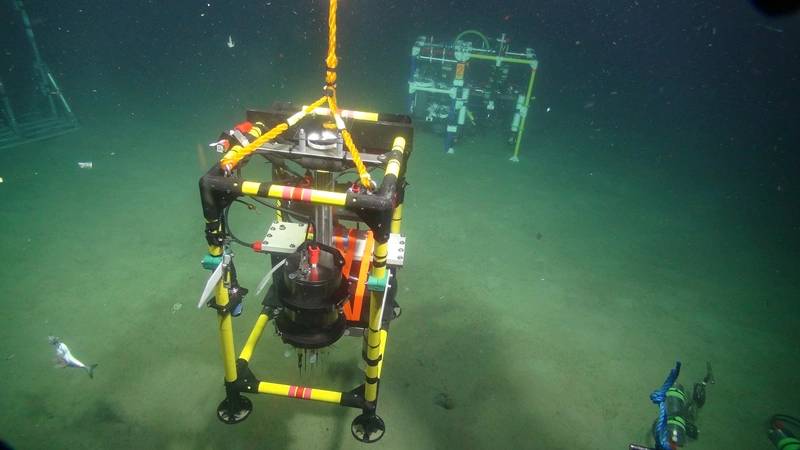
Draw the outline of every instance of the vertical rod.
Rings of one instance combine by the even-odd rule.
[[[232,382],[237,379],[237,375],[235,355],[235,350],[233,338],[232,316],[229,312],[223,313],[218,313],[219,323],[219,330],[225,376],[225,381]],[[220,306],[226,306],[229,301],[228,291],[224,284],[230,283],[230,270],[224,278],[226,281],[220,280],[217,285],[215,302]]]
[[[366,353],[367,359],[365,393],[365,400],[369,402],[375,402],[377,399],[377,389],[379,378],[379,363],[382,358],[381,343],[381,305],[383,298],[383,292],[377,291],[371,291],[370,294],[369,324],[366,341],[367,345]],[[386,261],[388,253],[388,241],[384,242],[376,242],[376,247],[373,256],[373,266],[371,275],[376,278],[383,279],[386,275]]]
[[[511,158],[512,161],[519,161],[518,156],[524,130],[527,119],[527,111],[529,107],[530,103],[531,96],[537,68],[534,60],[534,64],[532,67],[531,75],[529,81],[527,92],[525,100],[525,108],[526,112],[523,118],[522,117],[517,135],[513,156]]]
[[[392,219],[391,227],[390,232],[396,234],[400,233],[401,229],[402,220],[403,214],[403,204],[399,204],[393,212]]]
[[[276,164],[271,164],[271,180],[281,180],[279,172],[277,168]],[[275,212],[275,221],[283,221],[283,215],[280,210],[276,209]],[[277,200],[275,205],[279,208],[283,207],[281,200]]]
[[[2,101],[3,110],[11,128],[15,134],[20,135],[20,130],[15,116],[3,84],[2,79],[0,79],[0,101]]]
[[[21,16],[27,39],[32,49],[34,60],[34,67],[38,73],[40,84],[40,89],[42,93],[47,98],[52,115],[56,115],[55,103],[47,88],[48,84],[48,72],[40,53],[35,38],[30,19],[25,9],[21,0],[13,0],[14,5]]]
[[[315,224],[318,229],[314,232],[316,241],[325,245],[332,246],[333,222],[333,207],[329,205],[315,205],[314,209],[315,217]],[[322,171],[316,171],[314,176],[315,178],[315,187],[320,190],[331,191],[335,188],[334,183],[334,178],[332,172]]]

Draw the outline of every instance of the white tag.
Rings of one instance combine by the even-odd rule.
[[[211,275],[206,284],[203,292],[197,305],[198,309],[201,309],[210,298],[213,294],[214,288],[222,277],[223,273],[223,265],[224,264],[220,263]]]

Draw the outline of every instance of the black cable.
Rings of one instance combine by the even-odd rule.
[[[356,169],[346,169],[338,174],[334,179],[334,180],[338,180],[341,177],[351,173],[356,174],[358,173],[354,170]]]
[[[304,178],[304,175],[302,175],[289,168],[288,166],[278,161],[279,158],[273,158],[272,155],[268,155],[264,154],[265,159],[271,164],[276,167],[276,170],[285,172],[292,176],[298,180]]]
[[[278,207],[270,204],[260,199],[256,198],[251,199],[263,205],[276,210],[284,213],[296,219],[300,218],[300,220],[309,224],[315,230],[317,229],[316,225],[312,217],[302,214],[296,212],[288,209]]]
[[[771,417],[770,421],[770,425],[774,424],[774,422],[779,421],[786,423],[792,424],[796,427],[800,427],[800,419],[795,417],[783,414],[776,414]]]
[[[297,213],[288,209],[277,207],[257,198],[251,197],[252,200],[260,204],[284,213],[295,218],[299,218],[311,226],[314,230],[318,230],[312,217]],[[251,244],[244,241],[235,236],[229,225],[229,211],[232,204],[225,208],[224,213],[223,225],[225,230],[225,234],[229,236],[233,242],[246,247],[252,248]],[[249,210],[254,210],[255,207],[241,200],[237,199],[233,201],[245,204]]]
[[[232,241],[238,244],[246,247],[251,248],[251,245],[237,238],[234,234],[230,228],[229,223],[229,219],[228,219],[230,207],[232,206],[232,203],[225,208],[224,213],[223,225],[226,235],[230,236]]]

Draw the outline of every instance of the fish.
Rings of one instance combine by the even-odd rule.
[[[231,35],[229,35],[228,38],[227,44],[228,48],[233,48],[235,47],[235,43],[233,40]]]
[[[93,373],[98,364],[92,364],[88,366],[73,356],[65,343],[55,336],[48,336],[48,342],[56,347],[56,360],[59,367],[70,367],[83,369],[88,372],[89,377],[93,379]]]

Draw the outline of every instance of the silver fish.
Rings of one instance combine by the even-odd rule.
[[[56,360],[60,367],[70,367],[83,369],[87,371],[90,378],[93,378],[93,373],[98,364],[86,365],[72,355],[66,344],[61,341],[57,336],[49,336],[48,339],[49,343],[55,346],[56,350]]]

